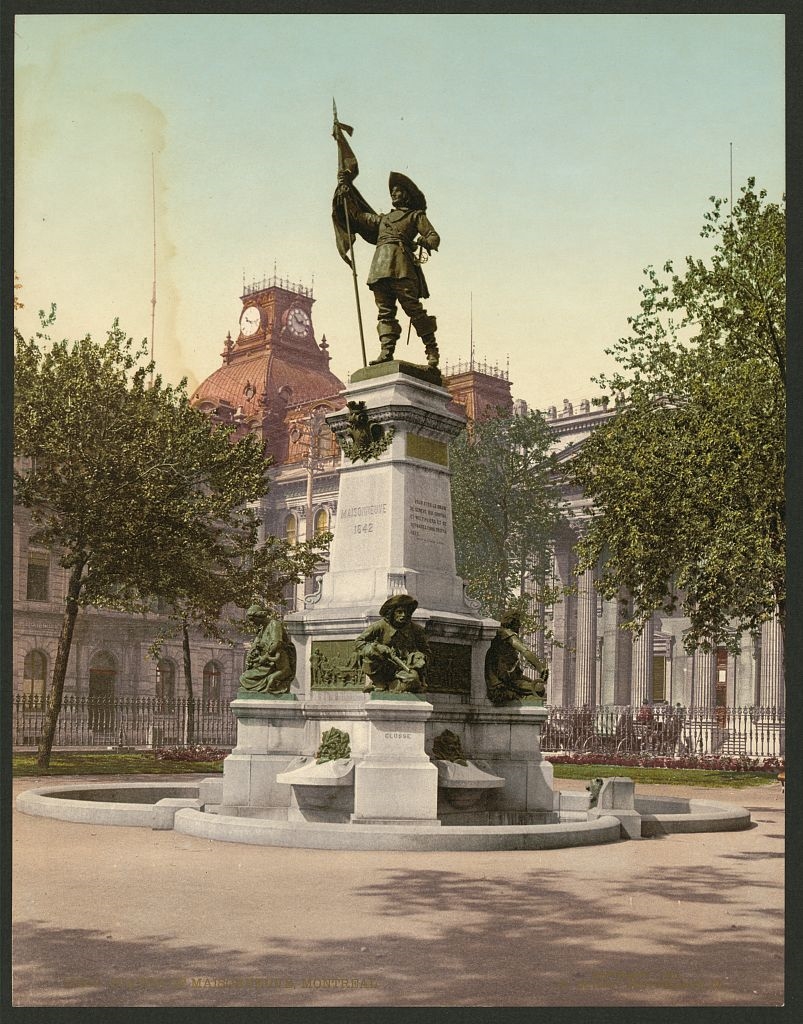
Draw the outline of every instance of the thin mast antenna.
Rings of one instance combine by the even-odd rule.
[[[153,223],[153,275],[151,329],[150,360],[153,364],[154,352],[155,314],[155,309],[157,298],[156,275],[156,215],[155,192],[155,168],[154,155],[152,152],[152,201]],[[151,371],[151,382],[153,379],[153,368]]]
[[[473,329],[473,292],[470,292],[470,370],[473,371],[474,367],[474,352]]]
[[[733,224],[733,144],[731,141],[729,145],[730,149],[730,214],[731,228]]]

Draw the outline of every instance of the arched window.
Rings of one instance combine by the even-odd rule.
[[[314,519],[314,533],[316,537],[328,531],[329,527],[329,514],[327,509],[321,508],[316,513]]]
[[[173,699],[175,695],[175,665],[170,659],[162,658],[157,662],[156,673],[156,697],[163,699]]]
[[[295,545],[297,541],[297,524],[295,516],[293,514],[289,514],[286,519],[285,524],[285,538],[290,544]]]
[[[222,675],[220,665],[214,661],[210,661],[205,666],[203,672],[203,681],[202,700],[205,702],[215,702],[221,700],[221,677]]]
[[[23,693],[32,696],[44,697],[46,688],[47,658],[45,654],[38,650],[33,650],[26,655],[24,663],[23,684]]]

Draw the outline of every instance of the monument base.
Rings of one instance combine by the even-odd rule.
[[[380,363],[372,364],[355,371],[350,375],[350,383],[357,383],[372,380],[392,374],[401,373],[419,380],[438,385],[442,385],[442,375],[439,368],[409,362],[402,360],[391,360]]]
[[[383,695],[381,699],[371,698],[365,703],[365,714],[369,722],[367,752],[355,769],[353,822],[426,821],[437,821],[438,770],[425,752],[425,726],[433,711],[432,704],[412,694],[397,695],[407,699],[387,699],[390,695]]]

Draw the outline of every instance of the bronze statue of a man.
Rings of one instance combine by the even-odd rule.
[[[426,690],[426,669],[431,653],[423,628],[412,622],[412,615],[419,602],[408,595],[395,595],[384,602],[380,609],[381,619],[367,628],[355,641],[355,647],[362,660],[363,669],[370,680],[364,688],[364,693],[377,689],[396,693],[409,692],[422,692]]]
[[[546,691],[545,683],[548,677],[548,670],[545,663],[524,644],[519,637],[520,617],[516,612],[507,612],[502,617],[496,635],[492,641],[485,658],[485,677],[488,697],[494,705],[533,696],[544,698]],[[540,678],[531,684],[525,679],[520,657],[522,657],[538,671]]]
[[[349,170],[341,170],[338,176],[338,194],[347,204],[351,229],[376,246],[367,282],[373,293],[377,308],[377,329],[381,346],[379,356],[371,361],[372,365],[392,360],[402,326],[396,318],[398,301],[424,344],[428,367],[438,367],[439,353],[435,338],[436,318],[428,315],[420,300],[430,297],[425,279],[416,255],[416,248],[421,247],[428,252],[438,250],[440,238],[426,216],[426,198],[412,180],[397,171],[390,174],[389,185],[392,209],[389,213],[375,214],[364,202],[355,200]],[[337,216],[343,217],[342,208],[336,206]]]

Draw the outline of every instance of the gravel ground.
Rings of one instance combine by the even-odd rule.
[[[737,804],[749,808],[754,826],[743,832],[679,835],[567,850],[478,853],[360,853],[281,849],[212,842],[168,831],[77,824],[13,813],[13,1002],[19,1006],[777,1006],[783,1004],[784,870],[784,794],[776,784],[739,790],[637,785],[637,792],[684,796]],[[14,781],[14,795],[25,789],[74,780],[24,778]],[[584,789],[583,780],[558,780],[558,789]],[[112,777],[86,776],[81,781],[112,781]]]

